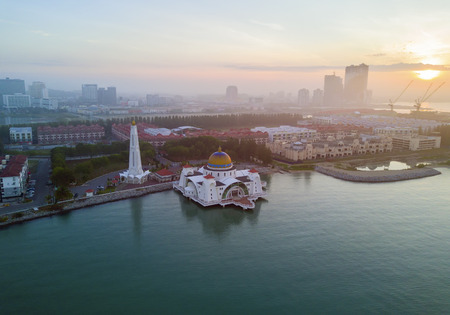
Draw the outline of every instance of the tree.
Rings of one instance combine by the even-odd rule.
[[[87,161],[76,165],[75,169],[75,173],[78,174],[80,174],[79,173],[88,175],[89,174],[93,171],[93,166],[91,162],[92,161]]]
[[[71,183],[75,181],[75,177],[74,173],[71,169],[59,167],[56,167],[53,171],[53,173],[51,177],[51,179],[53,182],[57,187],[62,186],[68,187]]]
[[[55,197],[57,201],[60,201],[70,199],[74,196],[73,195],[69,189],[65,186],[60,186],[55,192]]]

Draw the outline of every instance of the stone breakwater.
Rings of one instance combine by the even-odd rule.
[[[147,186],[115,192],[104,194],[96,195],[92,197],[87,197],[61,202],[55,205],[43,207],[37,211],[29,209],[1,216],[0,219],[0,227],[32,220],[44,217],[46,217],[68,212],[72,210],[84,208],[97,205],[111,202],[126,199],[138,197],[148,194],[173,189],[173,182],[165,183]]]
[[[406,170],[378,171],[354,171],[339,169],[332,166],[316,166],[315,170],[320,173],[344,180],[358,182],[368,182],[372,183],[383,182],[388,182],[408,180],[438,175],[442,173],[432,168],[410,169]]]

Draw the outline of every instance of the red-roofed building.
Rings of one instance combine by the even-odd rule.
[[[144,123],[136,123],[137,128],[139,137],[139,141],[143,141],[147,142],[151,144],[155,147],[160,147],[164,145],[168,140],[177,140],[182,138],[184,136],[178,134],[162,135],[161,134],[155,135],[151,135],[145,132],[145,129],[158,128],[155,126],[150,124]],[[129,140],[129,124],[112,124],[112,134],[118,139],[124,141]]]
[[[247,128],[242,128],[238,129],[231,129],[226,131],[210,130],[205,130],[185,131],[185,136],[188,137],[211,136],[217,139],[224,141],[228,140],[229,138],[238,139],[239,141],[244,140],[252,140],[258,144],[265,144],[268,140],[268,133],[259,131],[254,132]]]
[[[94,190],[93,189],[89,189],[87,190],[86,191],[86,197],[93,197],[94,193]]]
[[[168,182],[172,181],[176,179],[176,174],[171,171],[167,169],[162,169],[154,173],[154,176],[157,181],[161,183],[164,182]]]
[[[238,139],[239,141],[244,140],[252,140],[259,144],[265,144],[268,140],[268,133],[259,131],[254,132],[247,128],[242,128],[240,129],[231,129],[227,131],[207,130],[197,130],[193,131],[189,130],[184,130],[184,136],[188,137],[211,136],[220,140],[226,141],[230,138]],[[155,135],[151,135],[145,132],[145,129],[157,128],[156,126],[144,123],[136,123],[140,141],[144,141],[150,143],[155,147],[161,147],[169,140],[178,140],[183,138],[183,135],[179,134],[161,135],[162,134]],[[117,139],[125,141],[129,139],[129,124],[114,124],[112,127],[112,133]]]
[[[22,155],[12,156],[6,155],[1,157],[0,174],[1,201],[5,198],[18,197],[22,195],[25,191],[28,174],[28,160],[26,156]]]
[[[38,127],[37,131],[38,143],[41,144],[58,144],[81,143],[89,143],[98,142],[102,140],[105,136],[105,131],[103,127],[99,125],[78,125],[76,126],[57,126],[59,127],[42,126]]]

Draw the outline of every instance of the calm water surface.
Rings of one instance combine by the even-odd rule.
[[[173,191],[160,193],[85,209],[0,230],[0,314],[85,314],[154,313],[185,314],[200,313],[245,314],[342,313],[370,314],[391,313],[414,314],[441,314],[450,312],[450,169],[439,169],[444,174],[434,177],[394,183],[372,184],[346,182],[313,172],[306,172],[290,175],[277,174],[267,178],[269,190],[268,201],[258,202],[256,210],[247,213],[233,208],[202,208],[189,202]]]

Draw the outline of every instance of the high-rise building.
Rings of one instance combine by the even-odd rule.
[[[301,107],[305,107],[309,105],[309,90],[304,88],[298,91],[298,105]]]
[[[322,106],[323,104],[324,95],[324,91],[320,89],[315,89],[313,92],[312,98],[312,102],[313,106]]]
[[[324,96],[323,100],[324,106],[339,106],[342,104],[343,88],[342,78],[337,76],[334,74],[332,75],[325,75],[324,82]]]
[[[37,99],[48,98],[48,91],[45,85],[45,83],[37,81],[34,81],[30,87],[29,85],[29,95],[33,98]]]
[[[82,87],[82,98],[83,100],[91,103],[95,103],[98,101],[97,88],[97,84],[83,84]]]
[[[345,68],[345,74],[344,97],[346,104],[352,104],[361,105],[367,103],[367,94],[368,74],[369,66],[364,64],[360,64],[359,66],[352,65]]]
[[[0,105],[4,105],[3,100],[3,95],[8,95],[21,94],[25,94],[25,84],[24,80],[16,79],[11,79],[7,77],[7,78],[3,79],[0,79]]]
[[[238,90],[237,86],[228,86],[226,89],[226,100],[229,101],[233,101],[233,102],[238,100]]]
[[[99,88],[97,92],[98,102],[98,104],[105,105],[110,105],[114,106],[117,105],[116,87],[108,87],[107,89],[103,88]]]

